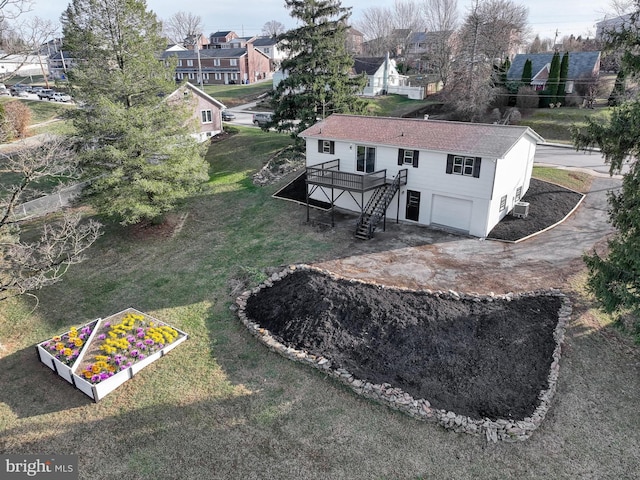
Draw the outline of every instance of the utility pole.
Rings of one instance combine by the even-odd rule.
[[[203,90],[203,79],[200,52],[199,41],[202,35],[202,33],[200,33],[196,38],[194,44],[194,48],[195,48],[197,52],[198,70],[198,74],[200,86],[201,90]]]

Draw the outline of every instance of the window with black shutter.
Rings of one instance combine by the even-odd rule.
[[[318,153],[334,154],[335,150],[335,143],[334,141],[324,140],[318,140]]]
[[[479,178],[480,174],[481,157],[469,157],[454,155],[447,155],[446,174],[454,174]]]

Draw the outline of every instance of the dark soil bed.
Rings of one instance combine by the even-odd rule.
[[[543,230],[559,222],[572,211],[583,197],[583,195],[560,186],[536,179],[531,179],[530,186],[527,192],[521,200],[529,203],[529,215],[525,218],[518,218],[511,215],[505,216],[489,233],[488,238],[512,241],[516,241]]]
[[[477,419],[522,419],[532,414],[538,404],[538,393],[548,387],[548,376],[555,343],[553,336],[562,299],[554,296],[534,296],[492,301],[455,300],[425,293],[392,290],[355,282],[338,281],[316,272],[298,271],[249,298],[246,309],[248,317],[271,332],[282,344],[330,359],[334,368],[345,368],[357,378],[376,384],[387,383],[404,390],[414,397],[427,399],[433,406]]]

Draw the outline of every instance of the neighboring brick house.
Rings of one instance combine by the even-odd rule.
[[[238,38],[238,36],[235,32],[231,31],[218,31],[211,34],[209,38],[210,38],[210,45],[213,47],[220,46],[223,44],[228,44],[232,40]]]
[[[377,222],[383,222],[386,216],[421,225],[441,226],[478,237],[486,237],[493,227],[514,208],[529,188],[536,146],[544,140],[529,127],[333,114],[298,134],[306,141],[306,179],[309,199],[325,202],[330,198],[333,206],[361,214],[355,235],[360,238],[370,238]]]
[[[174,51],[165,51],[162,58],[166,60],[173,57],[177,58],[176,73],[176,81],[186,80],[195,84],[230,84],[251,83],[271,77],[270,58],[257,49],[249,41],[244,48],[211,48],[202,50]]]
[[[364,47],[364,34],[353,27],[349,27],[346,31],[346,48],[347,52],[353,55],[359,56],[363,55]]]
[[[192,113],[188,122],[192,125],[192,130],[191,134],[201,143],[223,131],[221,113],[226,107],[220,102],[207,94],[189,82],[186,82],[166,98],[170,105],[182,104],[186,104]]]

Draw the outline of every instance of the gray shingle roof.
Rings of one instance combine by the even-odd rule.
[[[353,69],[358,75],[364,72],[368,75],[374,75],[385,61],[385,57],[354,57],[354,65]]]
[[[568,80],[574,80],[583,76],[590,75],[594,70],[594,68],[599,69],[600,55],[599,51],[591,52],[569,52],[569,63]],[[540,53],[536,54],[517,54],[512,61],[511,66],[507,74],[507,79],[511,81],[517,81],[521,80],[525,62],[529,58],[532,63],[532,75],[535,76],[547,63],[551,63],[553,57],[553,53]],[[562,59],[563,52],[559,55]]]
[[[354,142],[366,144],[394,146],[410,149],[416,149],[495,158],[503,158],[522,136],[528,135],[538,142],[543,142],[542,138],[528,127],[482,124],[387,117],[378,117],[343,115],[334,114],[301,132],[300,136],[304,138],[313,138]]]
[[[215,48],[211,49],[206,49],[200,50],[200,58],[235,58],[240,57],[246,54],[247,50],[246,48],[222,48],[220,49]],[[165,58],[175,56],[179,59],[197,59],[198,53],[193,50],[187,50],[185,51],[164,51],[162,57]]]

